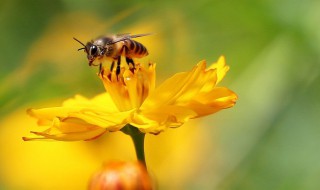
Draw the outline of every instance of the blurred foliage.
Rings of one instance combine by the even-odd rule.
[[[35,122],[23,113],[29,107],[57,106],[65,99],[73,96],[78,93],[90,97],[105,90],[96,75],[97,68],[89,68],[84,53],[75,51],[80,47],[71,37],[76,37],[85,42],[102,34],[131,32],[136,33],[154,32],[154,35],[138,39],[149,48],[150,55],[140,62],[157,62],[157,78],[161,81],[178,71],[188,70],[201,59],[206,59],[209,63],[215,61],[219,55],[224,54],[231,68],[223,84],[234,90],[239,96],[238,104],[233,108],[182,127],[157,136],[147,136],[147,159],[157,179],[160,189],[317,189],[320,185],[318,178],[320,167],[317,162],[320,158],[319,148],[320,144],[320,104],[319,98],[320,68],[320,31],[318,22],[320,17],[320,2],[315,0],[300,1],[296,0],[230,1],[205,0],[191,1],[114,1],[102,0],[84,1],[56,0],[52,1],[30,0],[1,0],[0,5],[0,53],[1,57],[0,72],[0,132],[1,136],[0,161],[0,189],[85,189],[87,178],[107,159],[135,159],[130,141],[123,134],[108,134],[96,141],[68,143],[58,142],[22,142],[20,136],[25,136],[32,127],[36,127]]]

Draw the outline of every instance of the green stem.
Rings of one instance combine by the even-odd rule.
[[[146,166],[145,156],[144,151],[144,140],[145,134],[142,133],[138,135],[132,135],[131,137],[133,141],[136,152],[137,159],[141,162]]]
[[[141,132],[135,127],[129,124],[126,125],[126,126],[121,129],[121,131],[130,136],[134,144],[136,155],[138,160],[146,166],[145,156],[144,151],[144,142],[145,134]]]

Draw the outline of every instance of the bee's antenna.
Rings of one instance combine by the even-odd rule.
[[[78,51],[86,48],[85,47],[85,45],[79,40],[74,37],[72,38],[79,43],[83,46],[84,46],[83,48],[78,49]]]

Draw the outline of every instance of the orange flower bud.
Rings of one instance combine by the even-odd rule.
[[[131,190],[135,189],[144,190],[149,190],[153,189],[152,182],[150,177],[144,165],[139,162],[132,162],[116,161],[105,163],[101,170],[94,174],[91,179],[89,185],[89,190]]]

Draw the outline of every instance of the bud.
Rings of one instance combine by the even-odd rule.
[[[152,186],[152,182],[150,177],[144,165],[139,162],[130,162],[118,161],[109,162],[104,164],[101,170],[94,174],[91,179],[89,185],[89,190],[132,190],[136,189],[141,190],[149,190],[153,189]]]

